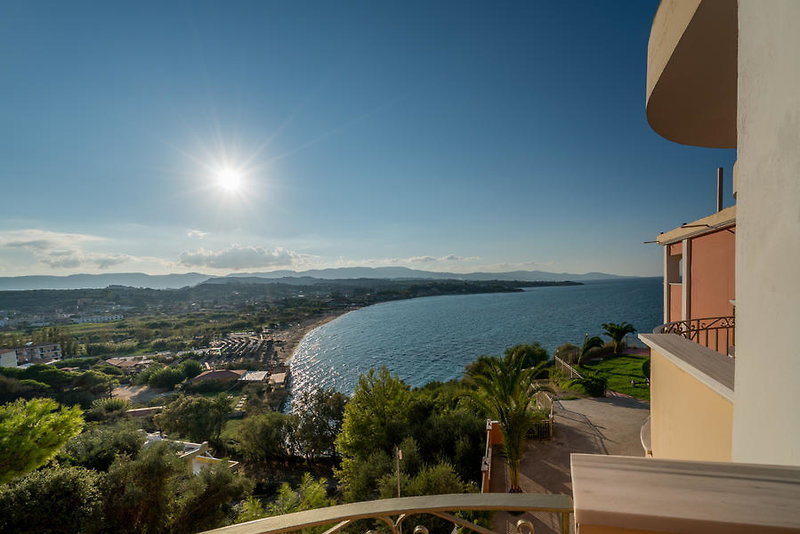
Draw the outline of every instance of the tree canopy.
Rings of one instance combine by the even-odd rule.
[[[79,433],[84,424],[80,407],[60,407],[53,399],[36,399],[26,400],[20,399],[15,402],[0,406],[0,484],[40,467],[57,454],[68,440]]]
[[[119,423],[113,426],[108,425],[91,428],[68,441],[59,456],[59,460],[99,471],[107,471],[118,456],[123,455],[135,458],[141,449],[144,442],[144,435],[130,424]]]
[[[619,353],[622,342],[628,334],[635,333],[636,331],[635,327],[631,324],[626,322],[620,323],[603,323],[602,326],[604,330],[604,334],[612,339],[614,343],[614,352]]]
[[[283,459],[290,454],[289,445],[292,422],[291,417],[279,412],[271,411],[246,418],[240,426],[237,435],[237,439],[239,443],[239,452],[250,462],[259,462],[267,460]]]
[[[102,527],[102,509],[103,495],[100,488],[101,475],[97,472],[79,467],[52,467],[32,472],[7,484],[0,485],[0,532],[44,532],[65,534],[98,532]]]
[[[535,420],[533,412],[534,398],[532,394],[533,383],[542,367],[525,368],[522,352],[510,352],[503,358],[481,356],[476,365],[471,368],[470,376],[479,389],[472,397],[499,421],[503,439],[503,448],[505,452],[511,476],[511,492],[519,492],[519,465],[524,449],[524,442],[527,431],[531,428]]]
[[[331,389],[304,390],[295,400],[296,425],[293,436],[300,453],[308,460],[313,460],[323,455],[331,455],[335,453],[335,440],[342,426],[347,396]]]
[[[164,432],[184,437],[196,442],[218,440],[227,415],[231,407],[231,403],[225,394],[221,394],[211,399],[198,396],[181,396],[166,407],[163,412],[154,417],[154,421]]]
[[[382,367],[377,374],[372,368],[366,375],[361,375],[353,395],[345,408],[341,431],[336,441],[337,450],[344,456],[362,458],[377,450],[388,452],[402,440],[407,429],[408,408],[411,400],[408,386],[396,376],[392,376],[387,367]]]
[[[599,348],[603,346],[604,342],[600,337],[596,336],[591,336],[591,337],[587,334],[581,347],[578,359],[578,365],[582,365],[583,361],[592,349]]]
[[[546,349],[537,342],[534,342],[530,344],[520,344],[507,348],[504,352],[505,356],[515,355],[522,359],[522,364],[523,368],[534,367],[540,364],[548,361],[550,357]]]

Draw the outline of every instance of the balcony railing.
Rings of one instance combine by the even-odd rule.
[[[666,323],[655,328],[653,333],[658,334],[672,333],[677,334],[708,348],[733,357],[730,349],[735,346],[735,316],[730,316],[701,318]]]
[[[564,534],[570,533],[570,516],[573,512],[572,498],[568,495],[542,494],[517,494],[496,493],[492,494],[452,494],[396,498],[354,503],[270,517],[208,531],[221,534],[279,534],[317,526],[332,525],[324,534],[333,534],[359,520],[372,519],[384,522],[392,534],[400,534],[406,518],[422,514],[432,515],[448,521],[456,526],[465,528],[481,534],[496,534],[492,530],[475,524],[452,513],[462,511],[497,511],[551,513],[559,515],[560,531]],[[533,524],[523,516],[516,523],[517,534],[533,534]],[[425,526],[416,525],[406,531],[418,534],[427,534]]]

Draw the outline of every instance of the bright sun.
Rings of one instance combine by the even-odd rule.
[[[217,172],[217,177],[218,185],[227,192],[235,192],[240,188],[242,180],[242,176],[240,172],[234,169],[229,168],[225,168]]]

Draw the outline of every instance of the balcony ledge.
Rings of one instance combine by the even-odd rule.
[[[658,353],[718,394],[732,402],[734,398],[734,386],[735,360],[680,336],[675,334],[639,334],[639,339],[654,351]]]
[[[571,454],[571,463],[576,522],[582,532],[663,532],[736,534],[741,533],[797,532],[800,526],[800,467],[670,460],[582,454]]]
[[[572,500],[569,495],[547,494],[446,494],[425,496],[385,499],[353,503],[275,516],[221,528],[206,532],[222,534],[277,534],[311,527],[338,523],[340,527],[351,521],[372,518],[385,518],[391,516],[409,516],[422,513],[438,514],[446,512],[467,510],[484,511],[498,510],[511,511],[547,512],[568,515],[572,513]]]

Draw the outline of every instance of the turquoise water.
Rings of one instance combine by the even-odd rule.
[[[353,311],[310,332],[297,347],[291,366],[293,393],[318,386],[332,387],[349,394],[353,391],[359,374],[385,365],[411,386],[420,386],[432,380],[444,381],[463,376],[464,366],[481,354],[500,355],[507,346],[538,341],[551,352],[566,341],[581,344],[585,334],[601,335],[603,322],[630,322],[641,332],[649,332],[662,321],[662,287],[660,278],[590,282],[582,286],[529,288],[524,292],[430,297],[384,303]]]

